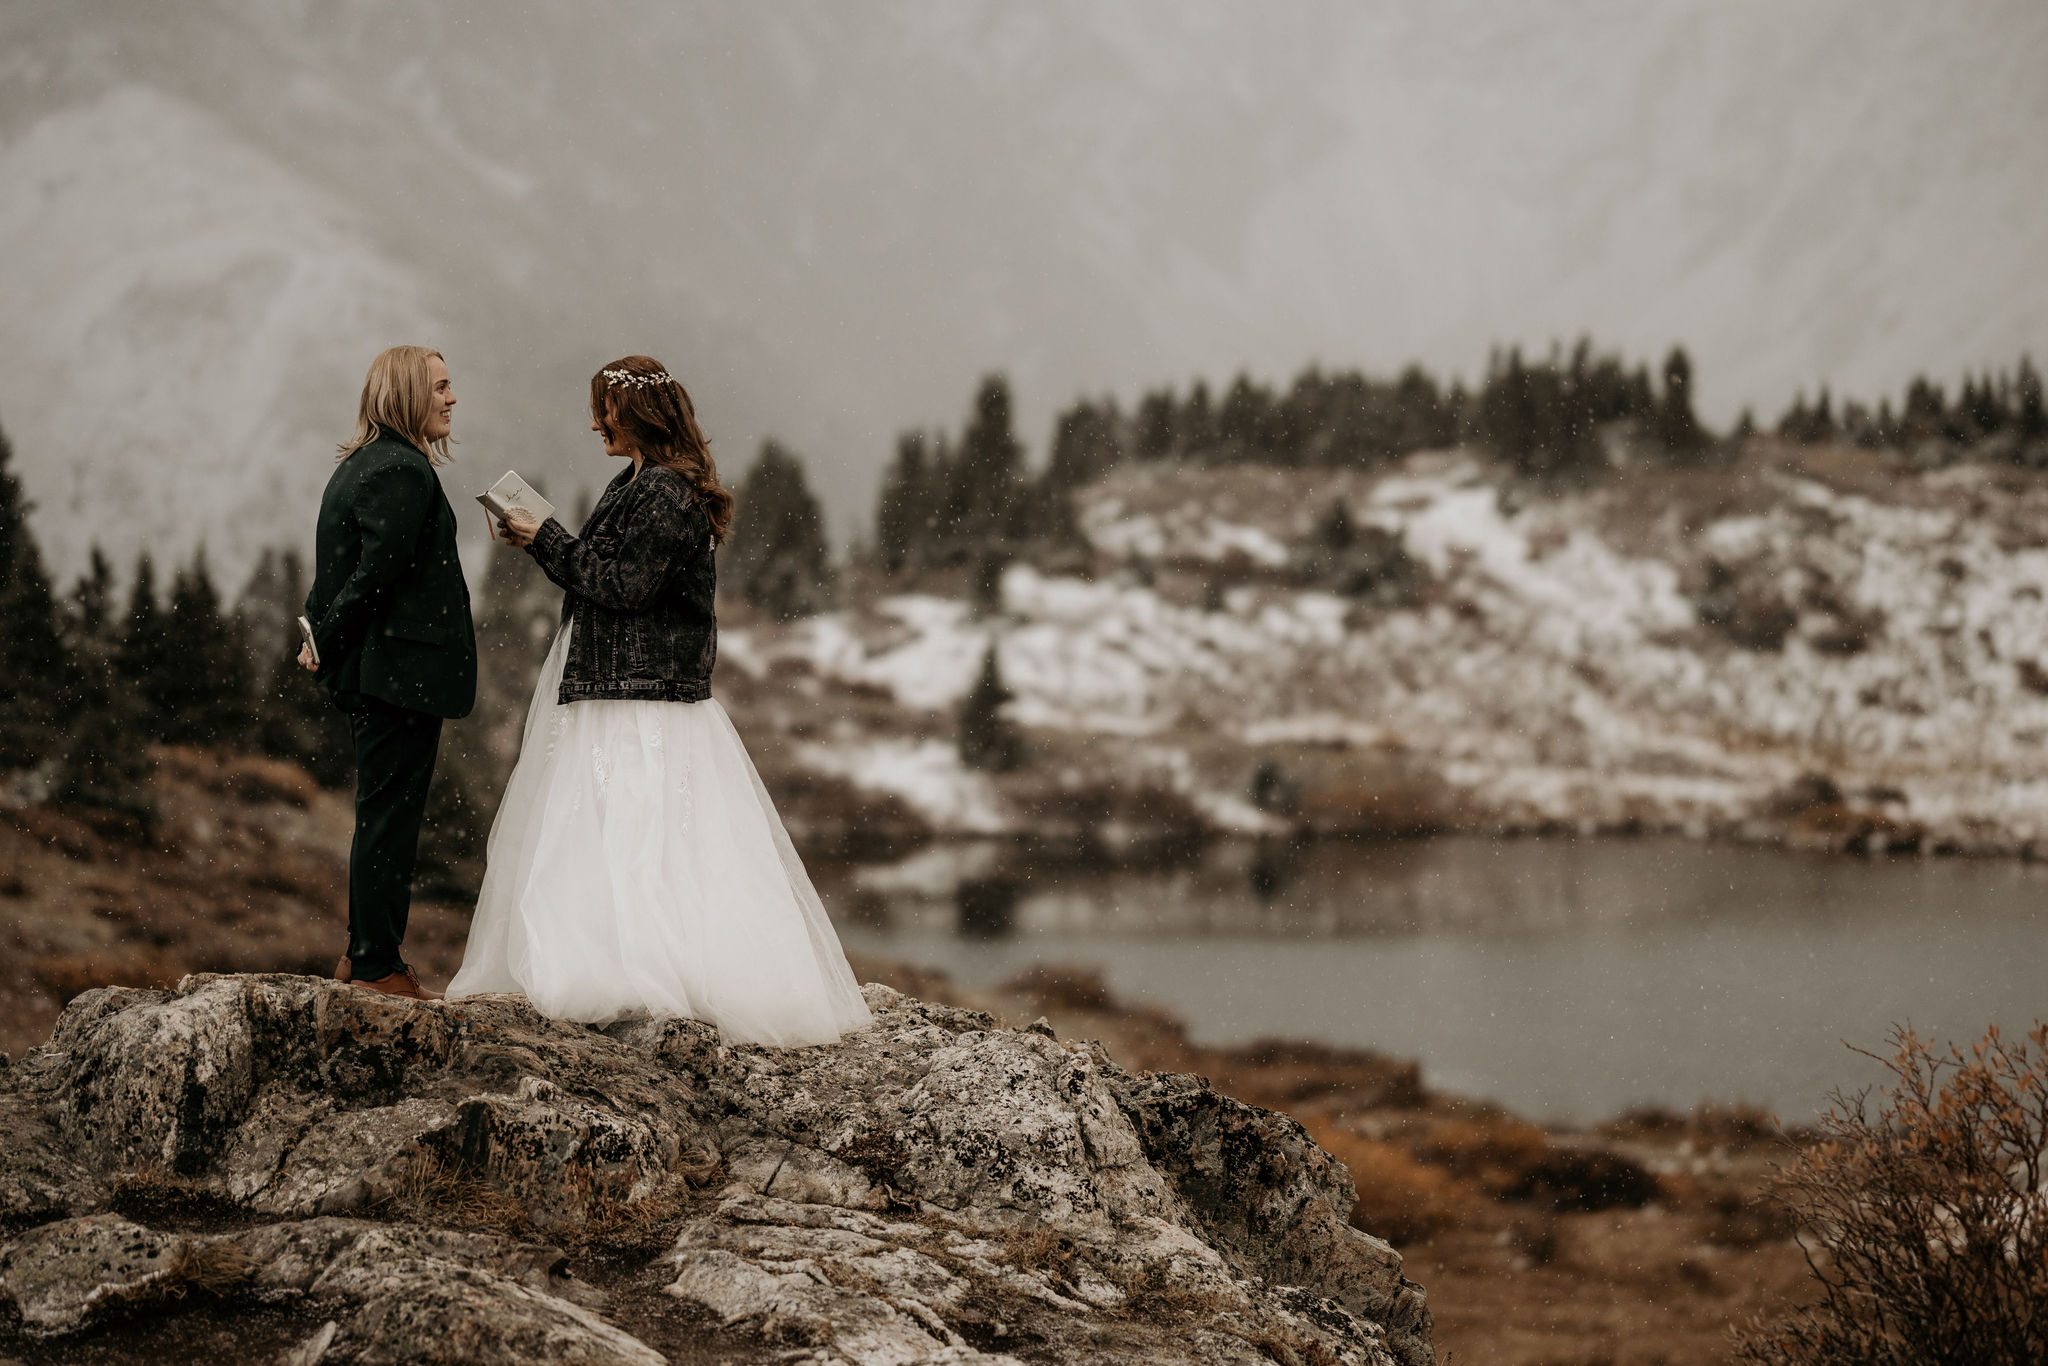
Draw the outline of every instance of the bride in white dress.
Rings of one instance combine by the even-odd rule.
[[[605,367],[592,381],[593,424],[610,454],[633,462],[606,489],[578,538],[552,518],[539,525],[515,511],[500,525],[566,593],[564,616],[531,701],[520,754],[489,838],[487,868],[462,966],[447,990],[450,999],[487,992],[521,992],[550,1017],[602,1023],[639,1010],[710,1021],[728,1040],[786,1046],[829,1042],[871,1020],[829,920],[730,719],[708,690],[716,646],[714,549],[733,515],[686,393],[656,360],[637,355]]]

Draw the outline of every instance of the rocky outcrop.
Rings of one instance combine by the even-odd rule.
[[[71,1003],[49,1043],[0,1073],[0,1335],[93,1335],[127,1319],[251,1303],[290,1309],[289,1362],[657,1362],[669,1354],[873,1364],[1006,1361],[1432,1363],[1428,1308],[1390,1247],[1349,1227],[1351,1178],[1290,1119],[1219,1096],[1198,1077],[1126,1074],[1096,1046],[868,987],[875,1025],[828,1048],[731,1047],[697,1021],[627,1020],[604,1029],[546,1020],[517,997],[412,1003],[300,976],[196,976],[171,991],[98,989]]]

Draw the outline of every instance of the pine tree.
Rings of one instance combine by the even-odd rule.
[[[225,616],[201,546],[190,565],[174,576],[170,606],[165,619],[163,647],[170,665],[149,691],[156,706],[157,733],[166,743],[238,746],[248,739],[253,718],[250,660],[239,632]]]
[[[1003,607],[1003,581],[1012,562],[1002,551],[993,549],[986,552],[976,561],[970,587],[970,601],[977,615],[986,617],[999,613]]]
[[[1121,461],[1122,453],[1113,404],[1096,405],[1083,399],[1058,417],[1043,482],[1066,495],[1095,481]]]
[[[1806,439],[1815,443],[1832,440],[1837,432],[1831,396],[1827,385],[1822,385],[1812,413],[1812,434]]]
[[[1915,376],[1909,384],[1901,416],[1903,435],[1908,442],[1919,442],[1943,434],[1950,424],[1945,396],[1941,386],[1932,383],[1923,376]]]
[[[1177,404],[1172,390],[1168,388],[1148,392],[1142,397],[1137,408],[1135,444],[1137,457],[1150,461],[1162,460],[1174,454],[1177,448]]]
[[[1287,393],[1269,409],[1260,431],[1258,444],[1266,461],[1286,465],[1300,465],[1309,459],[1314,438],[1323,425],[1323,410],[1329,388],[1318,367],[1311,365],[1298,375]]]
[[[77,639],[110,646],[113,621],[113,573],[111,565],[100,546],[95,541],[90,550],[88,571],[80,576],[71,593],[71,625]]]
[[[1179,444],[1185,453],[1198,456],[1211,449],[1218,440],[1215,412],[1207,383],[1198,379],[1193,383],[1186,401],[1182,404],[1177,423]]]
[[[5,434],[0,432],[0,769],[29,767],[55,756],[65,722],[76,705],[76,679],[72,676],[62,638],[58,610],[28,518],[31,508],[12,469],[13,449]]]
[[[1002,707],[1013,697],[1003,683],[995,647],[992,643],[986,650],[980,674],[962,704],[959,718],[958,749],[962,763],[968,768],[991,772],[1007,772],[1019,766],[1023,758],[1022,740],[1003,716]]]
[[[2023,441],[2036,441],[2048,439],[2048,408],[2044,408],[2043,387],[2042,378],[2027,355],[2020,360],[2015,381],[2015,423]]]
[[[117,683],[114,664],[121,634],[112,607],[112,568],[97,544],[91,550],[90,567],[71,589],[67,634],[78,685],[77,708],[52,787],[56,801],[127,815],[145,840],[153,835],[158,815],[150,781],[155,765],[147,747],[142,702],[133,689]]]
[[[1487,443],[1497,455],[1510,461],[1523,475],[1548,483],[1585,478],[1603,463],[1589,391],[1572,380],[1568,369],[1555,352],[1541,365],[1527,365],[1515,347],[1502,363],[1497,354],[1480,399]]]
[[[1775,428],[1776,434],[1785,439],[1802,443],[1810,440],[1809,434],[1813,429],[1812,411],[1808,408],[1805,392],[1797,392],[1789,407],[1780,415]]]
[[[1028,538],[1041,544],[1056,563],[1063,552],[1071,557],[1085,553],[1086,541],[1074,512],[1075,493],[1102,476],[1122,461],[1122,451],[1114,402],[1106,399],[1099,407],[1083,399],[1057,418],[1046,469],[1031,491]]]
[[[139,554],[114,659],[115,681],[145,703],[145,722],[154,738],[157,712],[154,690],[167,670],[167,657],[164,646],[165,619],[156,595],[153,560],[146,550]]]
[[[880,568],[891,574],[926,563],[932,551],[940,489],[936,487],[935,470],[928,455],[925,432],[915,431],[900,435],[894,460],[885,472],[878,497],[876,514],[875,559]]]
[[[1497,455],[1517,462],[1534,449],[1537,438],[1537,420],[1530,376],[1521,356],[1520,348],[1509,349],[1504,358],[1497,351],[1489,364],[1488,376],[1479,396],[1483,440]]]
[[[1396,429],[1389,454],[1394,455],[1449,446],[1457,439],[1456,416],[1445,403],[1435,379],[1419,365],[1409,365],[1399,376],[1390,395],[1394,409]]]
[[[975,398],[972,417],[961,438],[959,453],[953,464],[952,483],[947,502],[958,558],[977,558],[989,544],[1018,540],[1024,529],[1020,524],[1025,505],[1022,476],[1023,448],[1014,435],[1011,396],[1006,378],[991,374],[982,380]]]
[[[1247,375],[1240,372],[1226,392],[1217,414],[1217,432],[1222,441],[1235,447],[1235,458],[1245,460],[1258,458],[1262,451],[1261,444],[1272,400],[1270,394]]]
[[[734,533],[725,549],[727,562],[745,600],[784,622],[825,610],[835,585],[825,540],[822,510],[809,488],[801,459],[770,439],[738,490]]]
[[[1707,446],[1707,438],[1694,413],[1691,390],[1692,368],[1689,356],[1682,347],[1674,347],[1667,356],[1663,369],[1664,393],[1656,411],[1653,430],[1654,437],[1674,458],[1685,459],[1695,456]]]

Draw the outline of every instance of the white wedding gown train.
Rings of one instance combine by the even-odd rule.
[[[491,830],[485,875],[461,969],[447,990],[450,999],[486,992],[521,992],[550,1017],[600,1023],[638,1011],[710,1021],[728,1040],[786,1046],[829,1042],[871,1019],[829,919],[734,727],[718,702],[555,701],[573,622],[556,634],[530,705],[520,756]]]

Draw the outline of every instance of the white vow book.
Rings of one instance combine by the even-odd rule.
[[[520,510],[539,522],[545,522],[554,510],[554,505],[544,498],[515,472],[509,470],[499,481],[483,494],[477,495],[477,500],[494,516],[502,520],[511,511]]]

